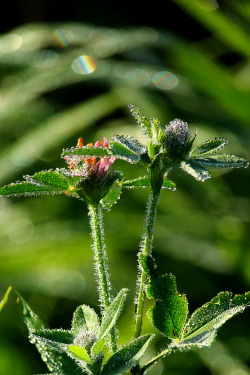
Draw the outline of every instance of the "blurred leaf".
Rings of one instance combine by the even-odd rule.
[[[209,2],[202,0],[198,2],[194,2],[182,0],[172,0],[176,3],[193,17],[202,23],[201,24],[211,30],[215,34],[216,38],[219,38],[237,52],[241,53],[245,56],[250,56],[250,50],[248,40],[248,33],[241,24],[241,28],[234,18],[228,17],[219,7],[215,10],[211,14],[209,10]]]
[[[8,297],[12,289],[11,285],[7,290],[4,296],[0,302],[0,313],[1,311],[7,302],[8,301]]]

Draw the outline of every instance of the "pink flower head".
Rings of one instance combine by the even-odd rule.
[[[115,159],[114,157],[104,156],[99,158],[94,156],[82,155],[69,155],[64,158],[68,165],[70,170],[70,174],[74,176],[80,176],[90,178],[95,176],[99,181],[106,175],[108,171],[110,166],[114,163]],[[108,148],[108,142],[106,137],[103,137],[103,142],[97,141],[94,145],[94,147],[101,148],[99,147]],[[77,147],[83,147],[83,138],[78,139]],[[89,143],[84,147],[93,147],[93,143]]]

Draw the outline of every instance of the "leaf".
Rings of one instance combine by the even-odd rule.
[[[120,198],[121,193],[122,189],[122,185],[121,181],[116,180],[112,185],[109,191],[101,201],[102,206],[106,209],[110,209]]]
[[[60,194],[65,192],[62,188],[55,189],[55,187],[51,186],[37,185],[31,182],[23,181],[25,182],[18,182],[7,185],[1,188],[0,189],[0,197],[10,197],[31,196],[35,196],[49,194]]]
[[[216,138],[213,140],[209,140],[193,148],[190,153],[190,158],[194,158],[197,156],[203,155],[207,155],[218,152],[219,151],[223,149],[228,143],[228,142],[226,139],[222,138]]]
[[[91,363],[90,358],[85,348],[75,345],[69,345],[67,349],[70,353],[71,356],[72,354],[74,358],[80,360],[84,361],[88,363]]]
[[[141,128],[144,134],[150,139],[152,139],[153,134],[152,133],[152,122],[154,121],[151,122],[143,115],[141,113],[138,107],[134,105],[131,104],[127,107],[129,107],[131,113],[134,117]],[[157,120],[154,120],[156,122],[158,123]]]
[[[232,299],[232,292],[221,292],[209,302],[199,308],[194,312],[185,326],[183,336],[176,346],[181,350],[184,349],[189,349],[206,347],[210,347],[215,339],[218,329],[229,319],[241,312],[243,312],[246,307],[250,306],[250,292],[248,292],[243,295],[237,295]]]
[[[107,309],[103,318],[101,324],[99,332],[98,337],[99,340],[105,337],[110,331],[115,324],[121,312],[126,294],[128,289],[124,288],[118,294]]]
[[[197,180],[200,181],[204,182],[205,180],[210,178],[211,176],[208,170],[205,168],[201,166],[190,160],[189,161],[181,162],[181,167],[185,172],[189,174]]]
[[[117,158],[122,159],[131,163],[136,163],[140,161],[141,159],[141,155],[145,153],[146,153],[146,148],[139,143],[134,137],[127,136],[123,136],[115,135],[112,142],[110,142],[110,147],[112,155],[112,156]]]
[[[28,330],[31,344],[32,342],[36,347],[41,356],[42,359],[45,363],[50,371],[56,371],[56,375],[62,375],[74,373],[74,375],[80,375],[85,374],[76,363],[72,359],[68,357],[66,353],[61,353],[53,350],[41,340],[33,334],[36,331],[41,330],[46,328],[45,324],[42,321],[37,314],[35,314],[25,300],[17,293],[19,305],[22,313],[24,322],[26,325]]]
[[[85,331],[89,331],[94,333],[97,334],[99,329],[99,319],[96,313],[93,309],[86,305],[80,305],[75,311],[73,316],[72,325],[72,331],[74,334],[76,336],[80,334]]]
[[[137,365],[140,359],[143,355],[149,343],[153,336],[148,334],[138,338],[131,343],[124,346],[109,358],[102,370],[101,375],[121,375],[132,368]]]
[[[146,176],[144,177],[140,177],[136,179],[130,180],[129,180],[122,182],[123,187],[129,188],[140,187],[144,188],[146,187],[150,187],[150,181],[148,177]]]
[[[162,186],[164,189],[168,189],[174,191],[176,190],[176,185],[173,181],[166,179],[164,179]]]
[[[146,176],[135,179],[125,181],[122,183],[123,187],[130,188],[135,188],[139,187],[143,188],[150,187],[150,181],[148,177]],[[162,187],[165,188],[172,190],[176,190],[176,184],[170,180],[166,179],[163,182]]]
[[[72,147],[68,149],[63,150],[62,154],[61,155],[63,159],[66,156],[72,155],[76,155],[83,156],[81,155],[90,156],[100,156],[98,157],[107,156],[111,156],[111,153],[109,149],[105,147],[85,146],[81,147]]]
[[[195,157],[194,162],[204,168],[235,168],[246,167],[248,166],[248,162],[244,159],[233,155],[223,154],[218,154],[220,155],[203,156],[205,157],[196,158]]]
[[[32,182],[38,185],[39,185],[40,182],[42,186],[46,186],[48,185],[58,189],[62,189],[66,190],[70,187],[68,186],[74,184],[81,178],[77,177],[73,177],[65,175],[65,169],[59,169],[55,170],[41,171],[31,176],[25,176],[25,177],[27,181]]]
[[[0,313],[1,311],[7,302],[8,301],[8,297],[12,289],[11,285],[7,290],[5,294],[0,302]]]
[[[168,274],[157,276],[155,270],[156,266],[152,257],[146,256],[142,254],[141,257],[141,262],[143,267],[149,278],[147,289],[147,294],[148,298],[155,298],[155,305],[149,309],[147,314],[149,319],[156,329],[166,336],[172,339],[178,339],[182,332],[186,319],[188,311],[188,303],[184,294],[179,294],[177,290],[176,281],[174,275]]]
[[[99,340],[94,343],[91,349],[91,356],[95,357],[93,358],[100,356],[102,354],[104,347],[106,343],[106,339],[104,338],[103,338]]]
[[[42,342],[52,349],[56,351],[66,351],[67,348],[69,344],[73,344],[74,338],[74,334],[68,331],[61,329],[42,329],[44,330],[39,330],[34,332],[34,336],[40,340]]]

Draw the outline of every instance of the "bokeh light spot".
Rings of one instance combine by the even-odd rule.
[[[10,227],[9,232],[9,236],[11,241],[15,243],[20,244],[27,242],[32,238],[34,231],[34,226],[32,222],[30,220],[26,219],[18,219],[13,222]]]
[[[20,48],[22,46],[23,42],[23,38],[18,35],[14,34],[4,35],[0,40],[0,52],[5,53],[10,53],[14,52]]]
[[[178,80],[177,78],[172,72],[168,71],[162,71],[157,73],[153,76],[152,81],[157,88],[164,90],[170,90],[174,88],[178,85]]]
[[[51,50],[42,50],[42,51],[38,53],[35,57],[33,62],[34,66],[39,68],[46,69],[50,68],[51,67],[56,63],[58,56],[58,55],[55,51]]]
[[[145,86],[149,83],[151,78],[150,77],[149,73],[146,70],[137,68],[139,69],[136,69],[132,70],[127,74],[126,78],[129,84],[130,84],[135,87],[141,87]]]
[[[69,44],[72,40],[72,36],[70,32],[66,30],[62,29],[58,29],[54,31],[53,30],[52,36],[53,34],[54,39],[59,46],[61,47],[65,47],[69,45]]]
[[[72,68],[76,73],[81,74],[89,74],[95,71],[96,69],[96,63],[92,57],[91,56],[83,55],[74,60],[72,64]]]
[[[195,2],[199,8],[200,7],[203,10],[207,12],[210,12],[215,10],[220,7],[216,0],[195,0]]]

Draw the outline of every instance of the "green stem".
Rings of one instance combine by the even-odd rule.
[[[102,314],[104,315],[105,311],[109,306],[111,302],[111,286],[109,278],[108,268],[107,263],[107,256],[104,241],[103,217],[101,205],[99,204],[94,205],[89,205],[90,224],[91,224],[93,242],[94,258],[96,267],[97,285],[98,283],[99,299],[101,304]],[[114,352],[117,350],[117,341],[115,329],[111,329],[111,345]]]
[[[143,239],[141,245],[141,249],[139,253],[139,268],[140,272],[138,280],[138,289],[136,303],[136,310],[135,333],[135,339],[141,335],[143,313],[145,297],[145,288],[147,277],[145,272],[141,269],[140,262],[140,254],[150,255],[152,250],[153,237],[154,233],[154,225],[157,213],[157,208],[159,201],[160,193],[151,192],[148,199],[143,235]]]
[[[139,375],[143,375],[148,368],[156,363],[159,359],[163,358],[168,354],[171,352],[167,349],[166,349],[159,354],[144,365],[140,370]]]

